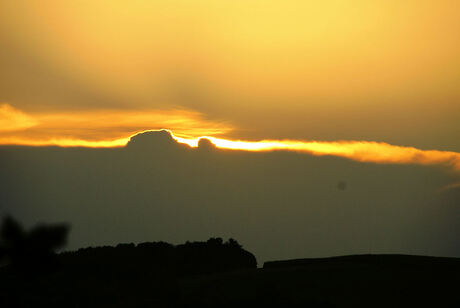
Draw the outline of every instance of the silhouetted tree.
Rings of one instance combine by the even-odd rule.
[[[216,238],[212,238],[208,239],[207,244],[212,245],[219,246],[223,244],[223,242],[222,238],[218,237]]]
[[[49,267],[55,265],[55,250],[65,245],[69,228],[65,225],[39,225],[26,232],[22,226],[15,220],[11,217],[5,217],[0,230],[0,260],[6,260],[13,268],[24,270],[32,270],[49,269]]]
[[[237,241],[232,238],[229,238],[227,242],[225,244],[231,247],[240,248],[242,248],[242,244],[241,246]]]

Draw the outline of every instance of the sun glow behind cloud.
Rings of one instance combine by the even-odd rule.
[[[397,146],[381,142],[363,141],[338,141],[334,142],[320,141],[273,140],[249,141],[231,140],[207,136],[203,137],[190,139],[177,137],[172,134],[173,138],[178,142],[187,144],[192,147],[197,147],[200,139],[206,138],[218,148],[234,150],[255,151],[257,152],[281,150],[303,152],[319,156],[329,155],[343,157],[357,161],[363,162],[382,163],[405,164],[415,164],[428,165],[443,164],[451,166],[456,170],[460,170],[460,153],[447,151],[427,150],[421,150],[416,148],[410,147]]]
[[[460,153],[449,151],[423,150],[412,147],[397,146],[382,142],[364,141],[332,141],[272,140],[250,141],[235,140],[215,137],[229,132],[234,128],[225,122],[205,120],[202,114],[193,111],[177,110],[150,110],[138,111],[106,110],[65,113],[41,113],[27,114],[4,103],[0,108],[0,144],[7,145],[82,147],[123,147],[136,135],[143,132],[163,129],[167,130],[175,141],[194,147],[198,147],[200,139],[207,139],[218,148],[223,149],[259,152],[266,151],[293,151],[306,153],[319,156],[329,155],[342,157],[361,162],[403,164],[438,165],[447,165],[460,172]]]
[[[7,104],[2,104],[0,108],[0,144],[5,144],[39,146],[55,145],[65,147],[118,147],[126,145],[131,136],[141,131],[156,129],[169,128],[180,136],[190,136],[195,137],[205,135],[217,135],[225,133],[233,128],[225,122],[205,120],[201,113],[187,110],[97,110],[74,112],[49,112],[25,113]]]
[[[460,111],[460,56],[460,13],[457,0],[399,0],[351,1],[329,0],[323,1],[279,0],[249,1],[179,0],[175,1],[147,0],[126,1],[116,0],[81,1],[61,0],[2,0],[0,4],[0,100],[10,102],[20,109],[53,110],[53,117],[73,121],[73,117],[56,113],[63,109],[72,110],[97,108],[106,111],[114,108],[158,111],[176,108],[199,111],[215,118],[223,118],[236,123],[241,130],[232,132],[232,138],[256,140],[266,138],[281,139],[288,136],[292,139],[345,140],[384,140],[394,144],[415,145],[423,149],[435,148],[460,152],[457,115]],[[148,120],[150,125],[125,128],[121,135],[126,139],[131,134],[147,129],[168,128],[179,134],[176,124]],[[100,138],[101,127],[94,136],[76,134],[72,139],[92,140]],[[110,133],[111,128],[104,131],[104,141],[120,137],[120,132]],[[218,131],[193,133],[186,129],[190,136],[217,135]],[[26,127],[36,124],[20,121]],[[146,118],[155,117],[151,111]],[[64,138],[59,133],[53,138]]]

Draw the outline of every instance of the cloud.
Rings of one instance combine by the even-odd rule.
[[[0,132],[10,132],[23,130],[37,125],[38,121],[21,111],[7,104],[0,104]]]
[[[0,144],[8,144],[38,146],[54,145],[64,147],[121,147],[126,145],[132,137],[147,131],[167,130],[175,141],[194,147],[205,141],[221,149],[259,152],[274,151],[295,151],[320,156],[326,155],[343,157],[348,159],[363,162],[386,164],[446,165],[460,172],[460,153],[450,151],[424,150],[413,147],[392,145],[384,142],[366,141],[328,141],[274,140],[248,141],[214,137],[232,131],[234,127],[223,121],[213,121],[205,119],[204,115],[195,111],[175,109],[171,110],[98,110],[71,112],[45,112],[28,114],[5,104],[0,106],[0,123],[4,130],[0,130]]]
[[[382,142],[364,141],[339,141],[335,142],[319,141],[279,140],[246,141],[225,139],[213,137],[204,137],[191,139],[175,137],[178,142],[185,143],[193,147],[197,147],[201,138],[206,138],[218,148],[234,150],[254,151],[256,152],[282,150],[287,151],[294,151],[307,153],[319,156],[329,155],[343,157],[353,160],[363,162],[391,164],[408,164],[431,165],[446,165],[450,166],[456,170],[460,171],[460,153],[449,151],[427,150],[423,150],[412,147],[397,146]]]
[[[73,146],[88,147],[117,147],[126,145],[131,136],[141,131],[167,128],[172,130],[180,136],[219,135],[231,131],[232,125],[222,121],[209,121],[201,113],[193,111],[180,109],[161,110],[157,109],[138,110],[104,109],[86,111],[66,112],[42,112],[26,113],[5,104],[0,107],[0,144],[7,144],[37,146],[55,145],[65,147]]]

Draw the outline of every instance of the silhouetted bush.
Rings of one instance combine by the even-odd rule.
[[[65,225],[38,225],[27,232],[18,222],[11,217],[5,217],[0,230],[0,259],[11,265],[15,270],[36,271],[48,270],[56,265],[56,255],[55,250],[65,245],[69,228]]]

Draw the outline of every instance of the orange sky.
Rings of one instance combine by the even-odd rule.
[[[173,130],[179,136],[188,136],[195,137],[205,135],[217,135],[229,132],[233,128],[224,122],[206,120],[201,113],[184,110],[144,110],[140,111],[134,110],[130,111],[124,110],[94,110],[74,112],[41,112],[27,113],[3,103],[0,107],[0,144],[39,145],[79,146],[104,147],[121,146],[126,144],[130,136],[139,132],[147,130],[167,128]]]

